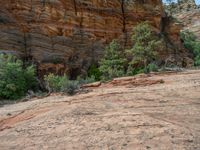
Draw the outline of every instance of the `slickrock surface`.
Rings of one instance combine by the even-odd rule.
[[[145,150],[149,149],[156,150],[196,150],[200,149],[200,70],[188,71],[178,73],[169,73],[146,76],[142,75],[135,77],[129,77],[117,79],[109,83],[100,85],[97,87],[91,87],[92,91],[88,93],[76,95],[72,97],[55,95],[42,99],[36,99],[27,102],[4,106],[0,108],[0,150],[8,150],[12,149],[19,150],[25,149],[30,150],[37,150],[46,149],[59,150],[63,149],[70,150],[107,150]]]

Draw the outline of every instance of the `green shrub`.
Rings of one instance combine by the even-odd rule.
[[[93,76],[87,77],[85,78],[85,82],[86,84],[96,82],[96,80],[95,76],[91,75]]]
[[[114,40],[106,47],[104,56],[100,62],[100,66],[99,69],[102,74],[101,78],[103,79],[101,80],[109,80],[113,78],[123,76],[125,74],[124,71],[124,67],[125,59],[123,57],[123,53],[121,51],[120,45],[117,43],[118,42]]]
[[[200,66],[200,41],[196,41],[194,47],[193,51],[195,59],[194,57],[194,65],[196,66]]]
[[[88,77],[94,77],[96,81],[99,81],[101,79],[101,75],[102,75],[99,69],[96,65],[91,65],[91,66],[88,71]]]
[[[92,83],[97,81],[96,80],[94,76],[90,76],[92,77],[86,77],[85,79],[78,77],[77,79],[80,85]]]
[[[200,55],[197,55],[194,60],[195,62],[195,66],[200,66]]]
[[[5,99],[18,99],[26,95],[26,92],[31,89],[35,89],[37,85],[37,82],[35,76],[35,70],[33,66],[30,66],[24,69],[22,61],[18,59],[11,55],[0,55],[0,97],[4,98]]]
[[[181,38],[184,42],[184,47],[192,52],[193,52],[194,49],[196,44],[196,39],[195,35],[191,32],[187,30],[180,33]]]
[[[184,42],[184,47],[194,54],[194,65],[196,66],[200,66],[200,41],[196,39],[198,38],[191,32],[187,30],[188,31],[185,31],[181,32],[181,38]]]
[[[47,89],[51,92],[60,92],[64,83],[67,81],[68,81],[68,80],[67,76],[61,76],[55,75],[51,73],[52,74],[46,75],[45,74],[44,78],[46,85]]]
[[[147,73],[152,72],[158,72],[159,67],[155,64],[154,63],[150,63],[150,65],[149,63],[146,69],[146,71]]]
[[[36,72],[35,67],[31,65],[32,66],[27,67],[24,72],[24,76],[26,83],[26,85],[27,89],[36,91],[37,89],[38,91],[39,86],[37,81],[36,78]]]
[[[60,76],[52,74],[51,74],[44,76],[44,81],[45,79],[47,89],[51,92],[61,92],[66,93],[70,95],[73,95],[76,91],[77,90],[79,89],[79,81],[74,80],[70,80],[66,77],[68,76]]]
[[[127,71],[127,75],[130,76],[143,73],[145,72],[144,69],[145,68],[139,67],[134,67],[134,68],[131,66],[129,66]]]
[[[143,73],[156,72],[158,72],[159,67],[155,64],[153,63],[149,64],[148,65],[146,68],[140,67],[136,67],[134,68],[131,66],[130,65],[127,71],[127,75],[129,75],[129,76]]]
[[[61,91],[68,94],[69,95],[74,95],[79,88],[80,88],[79,83],[79,81],[73,80],[68,80],[66,81],[65,81],[62,87],[62,90]]]

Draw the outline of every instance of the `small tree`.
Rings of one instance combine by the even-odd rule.
[[[143,23],[141,23],[136,26],[133,31],[132,40],[134,44],[132,48],[126,52],[132,56],[132,59],[129,64],[129,68],[133,68],[133,66],[139,64],[141,68],[142,67],[146,69],[147,69],[148,64],[152,63],[156,58],[157,57],[157,53],[156,51],[158,47],[158,46],[161,42],[156,38],[152,31],[150,26],[145,22]]]
[[[107,80],[111,79],[115,77],[119,77],[124,75],[124,66],[125,60],[122,53],[120,49],[120,45],[118,44],[116,40],[114,40],[106,47],[104,56],[102,60],[100,62],[100,69],[99,67],[101,74],[102,72],[102,78],[103,80]]]
[[[182,39],[184,43],[184,47],[194,54],[194,65],[196,66],[200,66],[200,42],[195,35],[191,32],[187,30],[186,31],[182,31],[180,35],[181,35],[181,39]]]
[[[15,58],[14,56],[10,55],[0,55],[0,96],[1,98],[10,99],[16,99],[20,98],[25,95],[28,90],[33,89],[37,86],[37,84],[35,76],[35,70],[33,66],[30,66],[24,69],[21,60]]]

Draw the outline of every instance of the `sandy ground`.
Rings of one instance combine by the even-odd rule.
[[[0,150],[21,150],[25,149],[30,150],[41,150],[45,149],[60,150],[147,150],[200,150],[200,71],[187,71],[180,73],[173,73],[154,75],[148,77],[128,78],[123,78],[116,81],[93,89],[90,93],[76,95],[72,97],[59,95],[56,95],[41,99],[36,99],[26,102],[5,106],[0,108]]]

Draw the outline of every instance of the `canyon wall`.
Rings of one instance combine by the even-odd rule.
[[[184,26],[183,30],[188,30],[194,33],[199,40],[200,40],[200,8],[196,5],[194,0],[183,0],[179,2],[175,8],[176,10],[174,14],[174,17],[178,19]]]
[[[53,72],[59,74],[67,73],[71,76],[75,76],[82,73],[84,74],[91,64],[97,63],[98,60],[102,57],[104,48],[108,43],[114,39],[119,39],[120,43],[125,47],[131,46],[130,39],[131,32],[134,26],[143,21],[148,21],[160,37],[164,37],[165,42],[164,49],[159,52],[161,61],[168,61],[172,63],[176,61],[177,65],[184,66],[189,66],[193,63],[190,54],[183,48],[179,37],[179,33],[181,26],[171,21],[166,17],[161,0],[5,0],[0,0],[0,53],[12,53],[21,57],[25,60],[32,61],[37,64],[38,74],[43,75],[49,72]]]

